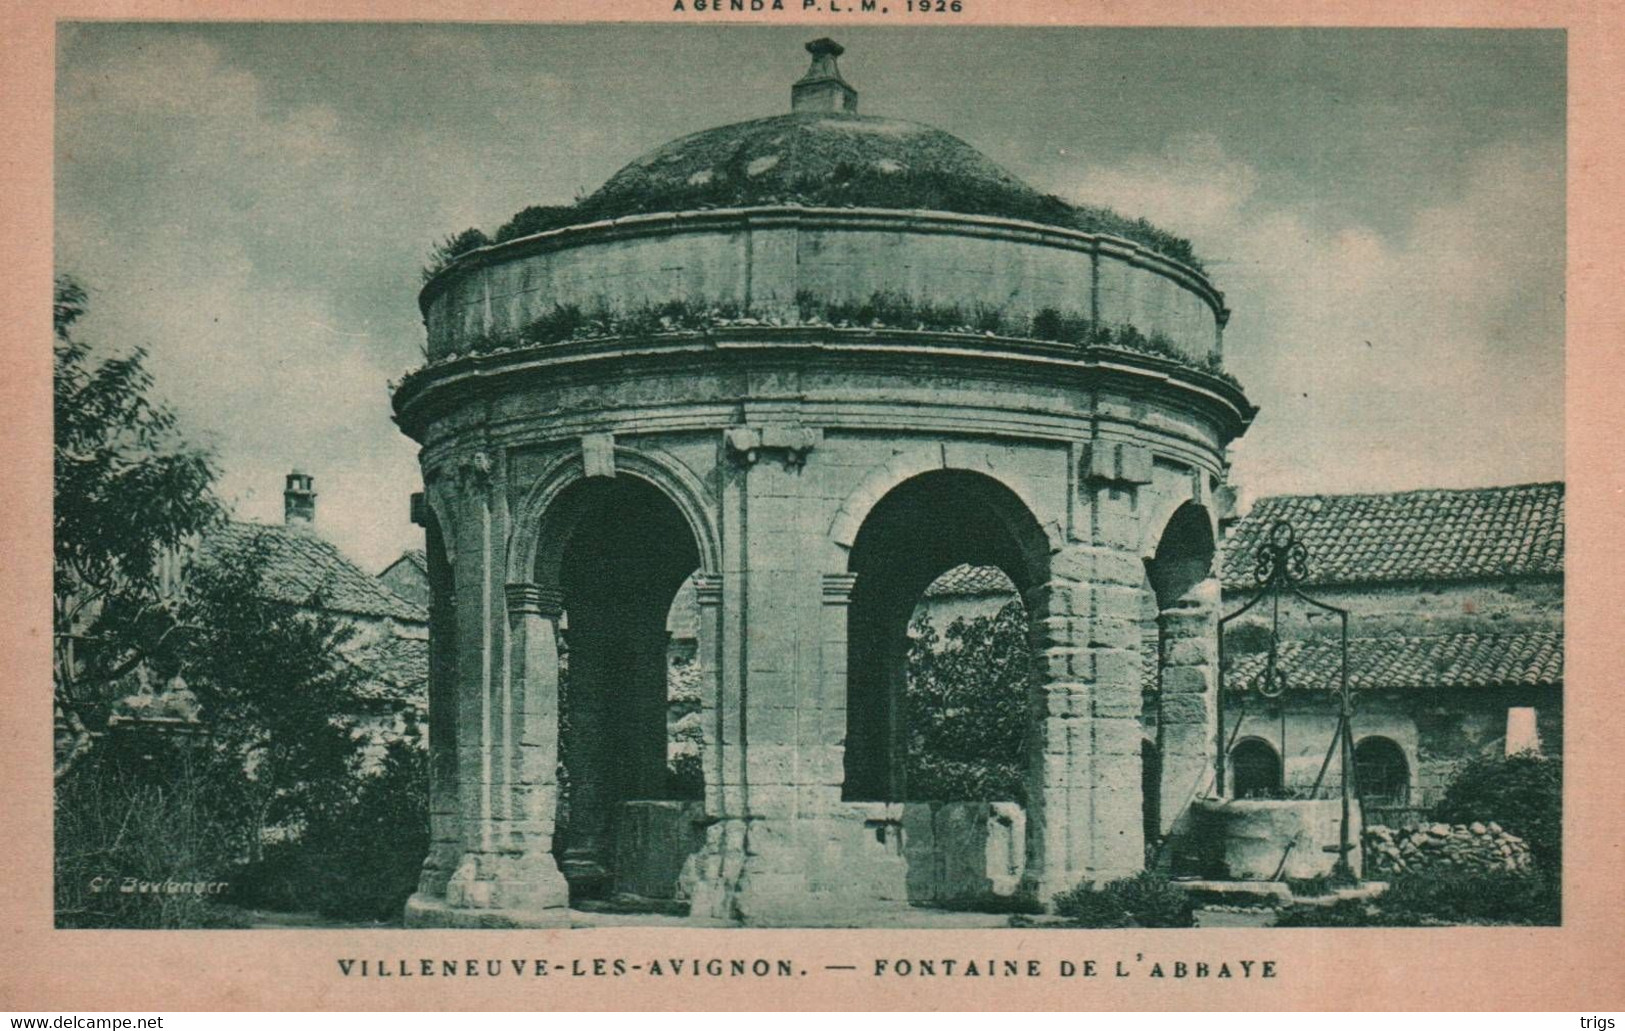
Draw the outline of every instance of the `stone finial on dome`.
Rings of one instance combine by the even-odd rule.
[[[820,38],[805,44],[806,49],[813,57],[807,73],[792,86],[792,112],[807,111],[857,113],[858,92],[842,78],[836,60],[845,51],[842,46],[830,38]]]

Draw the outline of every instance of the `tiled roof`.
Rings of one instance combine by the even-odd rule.
[[[951,569],[939,576],[925,592],[926,597],[1012,595],[1016,593],[1015,585],[1005,573],[997,567],[962,564]]]
[[[1533,630],[1500,634],[1457,633],[1448,635],[1351,639],[1348,668],[1352,690],[1395,689],[1530,687],[1560,686],[1563,678],[1563,634],[1561,630]],[[1329,690],[1338,687],[1341,647],[1337,638],[1283,641],[1278,656],[1290,690]],[[1258,653],[1236,657],[1226,675],[1226,690],[1252,691],[1265,666],[1266,654]]]
[[[405,551],[389,566],[392,567],[403,560],[408,562],[427,577],[428,569],[425,549],[419,548]]]
[[[1255,553],[1277,520],[1288,520],[1309,553],[1309,584],[1436,582],[1519,576],[1562,575],[1564,548],[1564,486],[1562,482],[1461,490],[1427,490],[1382,494],[1278,496],[1261,499],[1228,533],[1222,574],[1225,588],[1252,588]]]
[[[378,644],[352,657],[353,662],[368,671],[367,681],[357,689],[358,696],[372,700],[408,701],[421,708],[427,705],[428,655],[427,637],[421,634],[411,635],[396,633]]]
[[[249,546],[257,539],[267,551],[265,586],[270,597],[293,604],[304,604],[319,594],[326,609],[352,615],[388,617],[407,622],[426,623],[426,609],[397,596],[385,584],[361,570],[330,543],[307,531],[276,525],[230,522],[209,533],[201,545],[203,556]]]

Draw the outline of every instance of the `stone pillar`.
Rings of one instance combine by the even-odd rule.
[[[759,923],[797,922],[817,915],[808,887],[805,840],[798,817],[803,784],[829,778],[839,784],[839,764],[831,771],[799,755],[798,720],[817,709],[820,596],[817,571],[809,568],[800,492],[802,468],[819,438],[817,431],[794,425],[738,426],[724,434],[721,513],[724,560],[721,614],[722,663],[716,726],[723,746],[717,762],[719,820],[710,827],[694,911]],[[738,734],[737,750],[728,738]]]
[[[803,788],[804,801],[803,810],[820,816],[833,812],[842,800],[847,722],[849,656],[848,651],[849,613],[856,577],[848,572],[822,575],[821,606],[819,621],[819,680],[817,693],[800,715],[798,744],[802,753],[822,773],[816,783]]]
[[[617,639],[585,611],[573,611],[571,626],[567,633],[569,668],[564,735],[560,748],[568,782],[567,795],[568,807],[567,820],[560,829],[560,866],[571,881],[588,887],[606,882],[613,853],[614,759],[608,746],[614,723],[606,709],[609,693],[604,687],[615,682],[618,665]]]
[[[448,507],[459,511],[455,576],[455,641],[455,704],[444,731],[454,734],[460,854],[445,886],[443,900],[419,897],[408,908],[409,923],[466,926],[534,926],[566,922],[566,893],[551,856],[554,787],[549,756],[555,732],[546,715],[557,710],[544,697],[556,697],[557,675],[554,627],[558,605],[527,584],[508,591],[504,586],[506,513],[500,458],[476,450],[457,463],[456,490],[448,492]]]
[[[558,788],[559,673],[558,626],[562,612],[558,590],[524,583],[507,585],[506,596],[510,626],[508,718],[502,721],[507,734],[505,776],[508,787],[503,809],[508,815],[502,847],[504,858],[498,880],[497,901],[501,907],[536,914],[541,922],[548,922],[552,910],[562,922],[568,902],[568,888],[553,854]]]
[[[1162,764],[1160,830],[1165,836],[1186,830],[1191,802],[1214,793],[1213,748],[1216,737],[1217,648],[1220,589],[1218,579],[1209,577],[1159,614],[1160,653],[1159,730]]]
[[[418,891],[427,900],[444,900],[446,884],[463,853],[457,756],[457,700],[458,678],[456,646],[457,607],[452,569],[448,565],[442,530],[437,521],[428,520],[428,574],[431,590],[429,609],[428,729],[429,767],[430,848],[421,873]]]
[[[744,853],[744,822],[742,732],[738,722],[740,684],[725,656],[724,641],[735,636],[724,632],[724,577],[716,574],[695,576],[699,622],[697,660],[699,664],[703,739],[702,756],[707,824],[705,843],[696,859],[697,875],[694,879],[691,912],[693,916],[730,920],[734,914],[734,892],[742,873]]]
[[[1101,882],[1133,874],[1144,868],[1140,754],[1142,706],[1140,612],[1144,567],[1138,553],[1140,534],[1135,488],[1150,477],[1150,454],[1125,456],[1126,446],[1096,442],[1083,452],[1078,485],[1079,517],[1065,546],[1051,557],[1051,580],[1028,599],[1040,662],[1032,703],[1036,730],[1029,762],[1028,883],[1044,900],[1086,881]]]

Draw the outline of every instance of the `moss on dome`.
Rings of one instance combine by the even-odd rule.
[[[931,210],[1012,218],[1125,238],[1198,270],[1202,267],[1187,241],[1139,219],[1129,219],[1104,208],[1076,205],[1031,188],[954,135],[919,123],[850,114],[803,112],[754,120],[707,130],[675,140],[629,163],[592,194],[572,205],[527,207],[489,238],[476,230],[457,235],[435,251],[430,275],[463,253],[489,242],[499,243],[558,228],[636,214],[774,204]]]

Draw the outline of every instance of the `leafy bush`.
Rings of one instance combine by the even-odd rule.
[[[1345,900],[1330,906],[1292,905],[1277,914],[1276,927],[1408,927],[1444,924],[1485,923],[1529,925],[1558,925],[1561,920],[1560,895],[1554,883],[1546,878],[1503,870],[1439,869],[1424,874],[1404,874],[1392,881],[1386,893],[1372,900]]]
[[[422,270],[422,279],[426,283],[457,258],[476,249],[486,246],[493,242],[482,230],[472,227],[447,237],[431,249],[427,264]]]
[[[401,917],[406,900],[416,888],[423,857],[429,850],[428,799],[428,759],[426,750],[409,738],[388,743],[379,770],[360,779],[348,799],[312,820],[299,838],[269,847],[263,860],[244,871],[244,901],[280,910],[315,910],[335,919],[394,921]]]
[[[1144,927],[1191,927],[1194,922],[1194,907],[1186,893],[1173,886],[1165,876],[1152,871],[1145,871],[1135,876],[1112,881],[1097,890],[1089,882],[1058,896],[1054,901],[1056,913],[1067,918],[1077,926],[1095,928]]]
[[[1555,882],[1560,875],[1562,859],[1562,758],[1542,757],[1529,752],[1506,757],[1497,756],[1474,758],[1459,767],[1434,812],[1434,818],[1447,823],[1494,822],[1525,840],[1540,872]]]
[[[1399,877],[1379,900],[1381,909],[1400,918],[1428,918],[1453,923],[1480,921],[1522,924],[1553,925],[1560,923],[1560,897],[1553,883],[1546,878],[1502,870],[1457,870],[1433,870],[1425,875]]]
[[[905,762],[908,797],[913,800],[964,800],[1025,801],[1023,768],[1031,660],[1025,610],[1014,600],[993,615],[954,620],[940,636],[929,616],[922,615],[912,626],[906,668],[905,715],[910,734]]]

